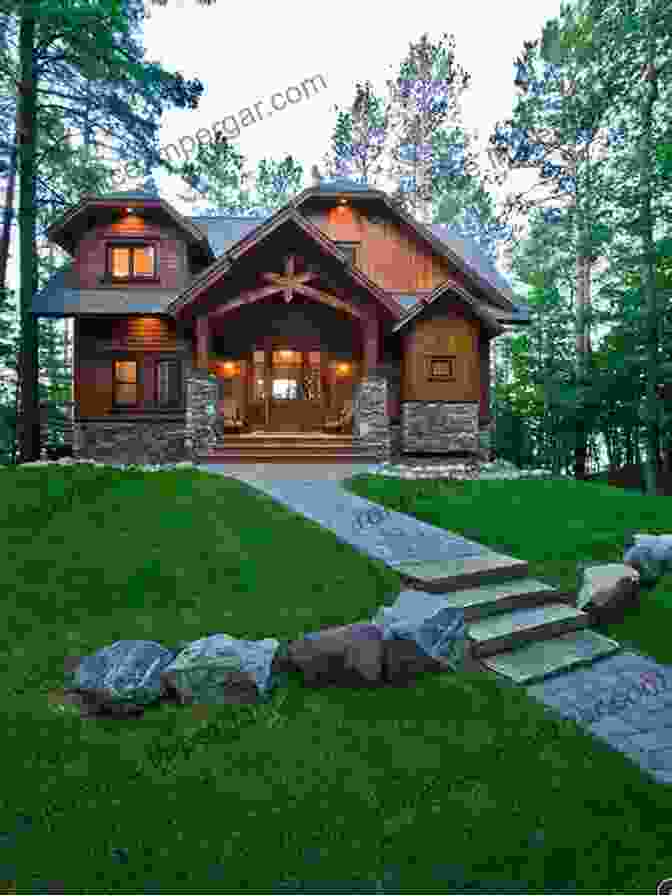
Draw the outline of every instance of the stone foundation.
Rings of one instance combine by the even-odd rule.
[[[185,457],[185,427],[184,414],[156,419],[144,418],[140,420],[127,417],[118,419],[102,418],[78,421],[74,426],[73,457],[117,464],[160,464],[175,463],[189,458]]]
[[[360,381],[353,390],[353,449],[381,461],[390,459],[390,428],[387,407],[387,380],[383,377],[371,376]]]
[[[117,414],[102,418],[91,418],[77,421],[74,426],[73,439],[73,457],[117,464],[168,464],[188,460],[195,461],[215,444],[214,424],[217,411],[217,378],[207,372],[187,368],[185,380],[186,411],[169,413]]]
[[[402,403],[401,427],[402,435],[402,450],[407,453],[427,453],[438,454],[456,452],[467,452],[480,453],[479,442],[479,406],[477,402],[461,403],[407,401]]]

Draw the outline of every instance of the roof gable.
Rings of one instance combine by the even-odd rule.
[[[82,235],[90,225],[90,218],[95,217],[96,211],[122,209],[128,202],[138,207],[139,212],[152,212],[171,221],[176,227],[184,233],[188,243],[196,246],[209,257],[213,257],[213,253],[205,233],[188,219],[182,216],[171,204],[150,192],[140,190],[121,193],[113,193],[101,196],[85,195],[77,205],[71,208],[47,228],[47,238],[52,242],[72,255]]]
[[[295,209],[293,204],[289,203],[245,234],[208,268],[196,277],[192,283],[169,307],[170,313],[177,313],[191,304],[223,276],[231,270],[236,262],[252,251],[282,227],[292,224],[327,255],[338,260],[347,276],[377,300],[379,304],[385,308],[395,321],[399,319],[402,312],[397,302],[381,289],[362,272],[353,267],[346,255],[340,251],[333,241]]]

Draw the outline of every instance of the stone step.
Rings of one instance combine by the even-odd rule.
[[[443,593],[456,590],[475,587],[485,583],[502,582],[513,579],[526,578],[529,574],[528,562],[490,551],[485,551],[481,554],[433,561],[407,561],[394,565],[404,584],[420,590],[436,593]]]
[[[524,607],[494,615],[468,625],[467,632],[472,644],[472,650],[475,657],[491,656],[520,646],[525,643],[549,639],[564,633],[588,627],[590,618],[588,614],[565,603],[555,601],[534,607]]]
[[[475,588],[462,588],[443,597],[450,606],[463,608],[465,622],[476,622],[493,615],[524,607],[531,607],[550,602],[565,601],[571,604],[572,596],[559,591],[551,586],[533,578],[519,578],[506,581],[482,585]]]
[[[576,666],[589,664],[602,657],[618,652],[621,648],[619,643],[587,628],[562,634],[552,638],[537,641],[479,660],[483,666],[519,684],[539,681],[549,676],[572,668]]]

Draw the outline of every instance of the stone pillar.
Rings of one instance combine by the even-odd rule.
[[[218,380],[216,376],[204,370],[191,368],[185,364],[186,413],[185,430],[185,450],[187,458],[195,462],[198,457],[206,454],[208,450],[216,444],[215,424],[217,417]]]
[[[494,444],[495,422],[494,418],[486,425],[480,425],[478,436],[478,457],[487,462],[493,460],[494,456]]]
[[[374,371],[373,375],[365,377],[353,388],[353,450],[370,456],[379,461],[390,460],[390,429],[387,405],[387,379],[383,376],[377,376]]]
[[[196,367],[201,370],[207,371],[208,367],[209,353],[209,323],[207,314],[197,318],[195,326],[196,334]]]

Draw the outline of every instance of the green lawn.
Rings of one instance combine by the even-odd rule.
[[[0,790],[0,892],[175,893],[378,893],[653,893],[658,880],[672,875],[672,789],[653,783],[624,757],[527,698],[523,690],[480,673],[427,675],[412,689],[310,691],[297,676],[259,707],[209,707],[206,713],[169,705],[149,709],[141,720],[83,720],[56,699],[67,655],[90,653],[118,639],[151,638],[167,646],[220,631],[242,638],[292,638],[305,631],[369,616],[400,591],[397,574],[342,545],[329,533],[239,482],[197,471],[145,474],[80,467],[0,470],[1,684],[4,709],[3,778]],[[358,476],[350,484],[353,491],[528,560],[533,576],[574,588],[577,559],[620,560],[625,529],[672,532],[671,499],[641,497],[592,483],[546,482],[415,483]],[[607,633],[669,664],[672,650],[665,637],[670,611],[664,582],[642,597],[642,610]]]

